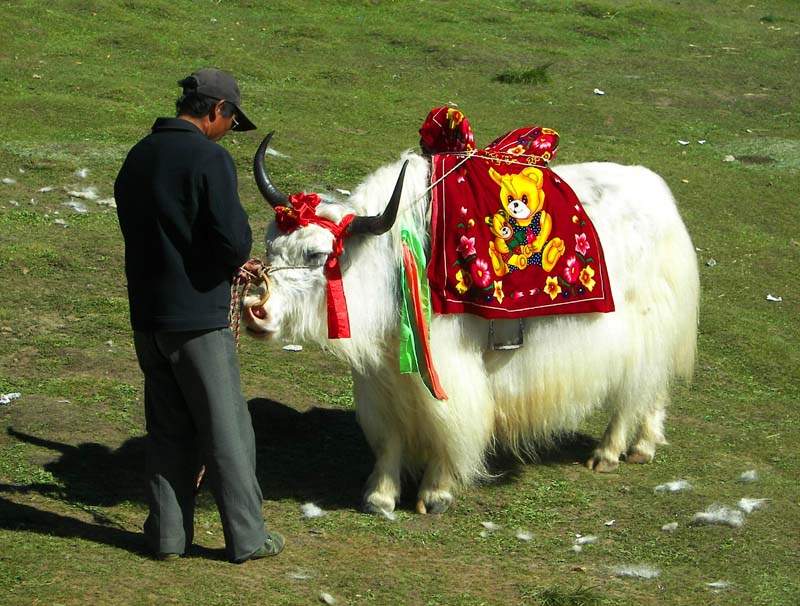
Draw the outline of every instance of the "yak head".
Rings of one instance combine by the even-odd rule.
[[[330,330],[332,313],[340,313],[342,309],[330,311],[337,298],[336,289],[339,288],[350,317],[357,322],[363,322],[367,303],[364,287],[373,279],[379,284],[391,272],[377,254],[365,254],[371,246],[367,243],[390,230],[395,222],[401,197],[407,160],[403,165],[391,194],[384,189],[388,202],[380,213],[373,215],[359,215],[347,204],[321,200],[314,194],[287,196],[273,184],[265,165],[264,156],[274,132],[264,138],[254,157],[254,175],[259,191],[276,212],[276,220],[268,226],[265,241],[266,280],[261,287],[261,296],[248,296],[244,303],[244,321],[250,335],[264,337],[278,336],[289,339],[317,341],[324,340]],[[347,300],[344,296],[342,276],[354,264],[358,264],[358,278],[349,279]]]

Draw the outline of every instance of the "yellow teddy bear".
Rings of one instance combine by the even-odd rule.
[[[548,240],[553,229],[551,216],[544,210],[545,194],[543,187],[544,178],[541,170],[534,167],[527,167],[519,173],[503,175],[489,167],[489,175],[500,187],[500,198],[509,226],[515,235],[509,240],[505,240],[506,245],[512,253],[506,262],[520,269],[524,269],[530,263],[541,265],[545,271],[550,271],[565,251],[566,247],[561,237]]]
[[[506,210],[500,210],[493,215],[486,216],[484,220],[493,236],[493,240],[489,241],[489,254],[495,274],[499,277],[501,277],[508,273],[508,267],[506,261],[510,255],[510,251],[508,243],[513,237],[514,233],[507,219]]]

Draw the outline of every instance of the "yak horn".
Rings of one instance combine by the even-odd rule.
[[[271,180],[265,166],[264,157],[266,150],[275,131],[272,131],[266,135],[255,154],[253,164],[254,176],[259,190],[267,202],[273,207],[288,205],[289,200],[287,195],[282,192],[272,184]]]
[[[398,209],[402,191],[405,172],[408,164],[408,160],[406,160],[403,165],[390,200],[383,212],[378,215],[372,216],[356,216],[348,229],[351,235],[366,234],[379,235],[384,233],[392,227],[396,219]]]

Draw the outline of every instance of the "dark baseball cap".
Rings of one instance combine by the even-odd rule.
[[[184,88],[184,93],[195,92],[216,99],[225,100],[233,104],[237,110],[236,117],[237,124],[231,130],[246,131],[257,129],[255,125],[244,113],[241,108],[241,95],[237,81],[229,72],[216,68],[203,68],[196,71],[188,77],[177,83]]]

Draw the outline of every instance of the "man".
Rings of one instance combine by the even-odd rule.
[[[177,118],[157,118],[150,134],[131,149],[114,184],[119,223],[125,240],[125,267],[135,348],[144,377],[149,514],[144,529],[148,544],[159,559],[173,559],[183,555],[192,543],[195,488],[199,459],[206,464],[208,481],[221,515],[227,558],[236,563],[278,554],[283,548],[284,539],[279,533],[265,531],[262,507],[262,494],[255,473],[255,442],[251,418],[242,393],[235,341],[228,324],[231,278],[248,258],[253,240],[247,216],[238,198],[236,169],[228,151],[216,143],[231,130],[244,131],[257,128],[243,113],[238,83],[227,71],[204,67],[178,83],[184,90],[176,102]]]

